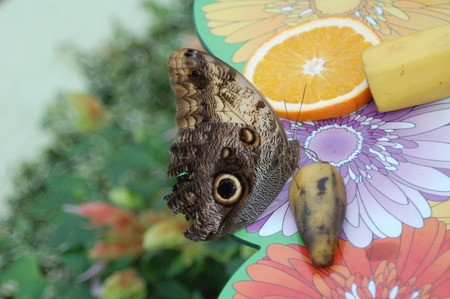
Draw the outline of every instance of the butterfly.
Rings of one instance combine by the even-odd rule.
[[[172,192],[164,197],[170,210],[175,214],[181,213],[193,223],[184,233],[186,238],[196,241],[207,240],[215,240],[226,234],[230,234],[254,222],[275,198],[298,165],[300,145],[297,140],[289,140],[279,119],[270,105],[259,91],[243,75],[221,60],[207,53],[192,49],[181,49],[172,53],[168,61],[168,72],[176,98],[178,137],[169,149],[170,161],[168,175],[177,179]]]

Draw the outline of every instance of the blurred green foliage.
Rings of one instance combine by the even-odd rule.
[[[215,298],[231,275],[242,263],[249,253],[236,243],[226,238],[213,242],[194,243],[184,239],[180,231],[181,222],[169,215],[162,198],[169,193],[172,183],[167,179],[168,149],[176,133],[174,126],[174,99],[167,75],[167,58],[172,51],[182,46],[187,36],[194,34],[192,22],[192,1],[170,1],[170,7],[148,1],[144,5],[153,21],[145,37],[136,37],[119,28],[114,39],[96,53],[74,53],[88,81],[89,89],[86,94],[61,95],[50,109],[45,120],[45,127],[52,132],[54,139],[52,146],[42,153],[38,161],[25,164],[16,180],[16,194],[10,201],[12,216],[0,222],[0,298],[91,298],[95,296],[106,298]],[[142,237],[143,252],[135,256],[123,251],[123,255],[102,260],[89,257],[94,246],[120,241],[104,240],[105,236],[118,237],[111,227],[98,228],[93,225],[94,220],[67,212],[92,202],[103,202],[131,215],[145,230]],[[128,282],[130,288],[119,290],[122,282]]]

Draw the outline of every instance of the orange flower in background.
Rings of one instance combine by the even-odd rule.
[[[439,0],[431,1],[427,0],[405,1],[383,0],[344,0],[340,1],[322,0],[309,1],[295,0],[283,0],[279,1],[269,0],[219,0],[214,3],[203,6],[203,10],[212,34],[220,36],[226,36],[225,43],[244,43],[233,56],[233,62],[237,63],[246,61],[261,43],[283,28],[316,18],[339,15],[357,18],[372,27],[385,41],[411,32],[448,23],[450,19],[449,11],[450,3],[446,0]]]
[[[443,298],[450,294],[450,232],[446,231],[445,223],[432,218],[426,220],[423,228],[415,229],[405,225],[403,234],[399,238],[377,239],[368,248],[358,248],[349,243],[340,239],[333,266],[325,268],[314,268],[305,247],[293,244],[289,245],[275,244],[268,246],[266,257],[247,267],[247,272],[251,280],[234,282],[233,287],[236,291],[234,298],[263,298],[267,296],[297,298]]]
[[[91,249],[89,253],[90,258],[95,259],[107,259],[111,260],[120,258],[127,254],[134,255],[141,254],[144,250],[142,244],[143,234],[145,229],[140,223],[134,215],[121,209],[107,203],[101,202],[93,202],[80,205],[76,207],[66,207],[67,211],[80,215],[89,219],[93,225],[93,228],[106,228],[102,233],[102,240],[96,244]]]

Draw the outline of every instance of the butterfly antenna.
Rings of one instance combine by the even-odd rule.
[[[301,111],[305,97],[307,86],[307,84],[305,84],[305,85],[302,96],[300,103],[300,107],[299,107],[295,121],[296,125],[300,120]],[[294,137],[295,135],[297,126],[296,126],[292,134]],[[287,110],[286,103],[285,101],[285,106],[286,114],[288,113]]]
[[[319,162],[326,162],[321,160],[316,152],[308,148],[306,148],[302,146],[300,147],[311,156],[314,157],[315,160]]]
[[[301,111],[305,97],[307,86],[307,84],[305,84],[302,96],[300,103],[300,107],[299,107],[295,121],[295,125],[294,129],[291,135],[295,137],[297,129],[298,129],[298,125],[297,124],[300,120]],[[308,150],[300,144],[300,148],[306,151]],[[297,169],[299,169],[299,167],[297,164]],[[286,112],[287,114],[287,110],[286,108]]]

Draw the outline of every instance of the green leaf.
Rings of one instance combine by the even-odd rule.
[[[143,203],[143,199],[137,194],[133,192],[129,189],[124,187],[116,187],[109,192],[108,196],[112,203],[113,203],[118,206],[128,209],[132,210],[136,210],[141,207],[142,207]]]
[[[160,281],[155,287],[153,296],[156,298],[167,299],[177,299],[190,298],[189,290],[186,286],[179,282],[174,280],[168,280],[164,281]]]
[[[79,275],[88,269],[91,265],[89,260],[86,255],[85,249],[81,247],[74,249],[70,251],[67,251],[59,255],[59,261],[65,266],[69,268],[72,272],[73,276],[75,276]]]
[[[72,195],[77,197],[81,197],[85,195],[87,188],[86,180],[82,178],[72,175],[66,174],[68,175],[61,175],[49,177],[46,182],[47,187],[54,193]]]
[[[95,230],[85,229],[88,228],[86,219],[83,218],[76,215],[71,215],[67,213],[61,213],[58,219],[54,221],[56,228],[53,232],[48,243],[49,247],[53,248],[57,248],[61,252],[63,252],[79,246],[86,248],[90,247],[95,240]]]
[[[17,293],[15,297],[22,299],[33,299],[41,297],[47,284],[46,281],[42,275],[36,262],[32,257],[27,255],[23,255],[12,263],[6,270],[4,273],[0,274],[0,280],[5,281],[10,280],[15,281],[19,284],[19,288]]]
[[[51,297],[53,298],[76,299],[87,299],[94,298],[90,292],[89,285],[86,283],[75,283],[72,281],[69,283],[64,283],[58,284],[57,288],[56,288],[54,296]]]

